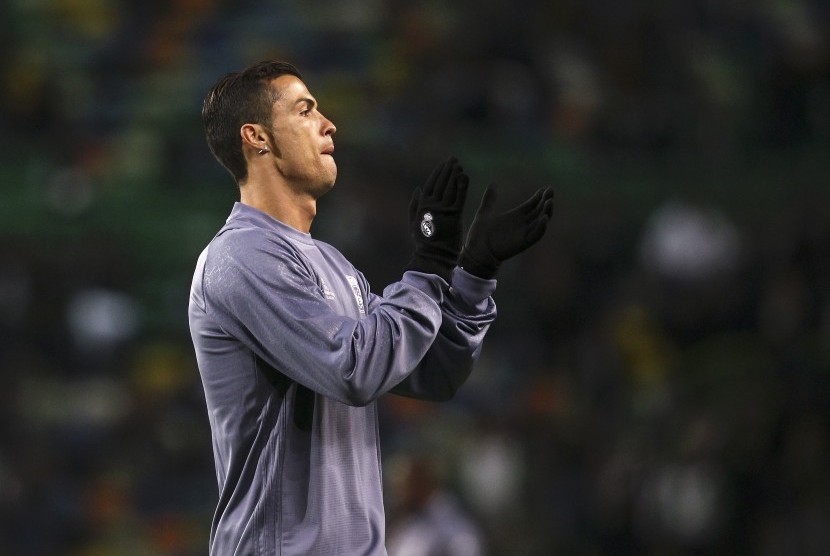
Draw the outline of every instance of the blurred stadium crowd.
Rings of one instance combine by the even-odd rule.
[[[554,228],[540,245],[503,268],[496,297],[500,313],[476,372],[454,402],[437,406],[388,396],[381,405],[391,550],[416,556],[434,541],[451,554],[562,555],[830,554],[830,133],[830,4],[819,0],[526,1],[519,4],[474,1],[322,0],[317,2],[50,0],[9,0],[0,11],[0,555],[204,555],[216,490],[207,418],[184,315],[194,259],[237,200],[233,182],[207,153],[199,116],[203,95],[219,75],[269,57],[297,64],[325,113],[337,124],[338,186],[322,201],[313,233],[341,249],[379,290],[397,278],[410,253],[405,218],[409,193],[449,151],[458,155],[472,179],[470,213],[488,181],[497,181],[504,204],[547,182],[557,190]]]

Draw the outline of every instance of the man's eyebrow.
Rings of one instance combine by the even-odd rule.
[[[314,108],[317,104],[315,99],[308,97],[304,97],[299,99],[294,103],[295,107],[298,104],[303,103],[307,104],[309,108]]]

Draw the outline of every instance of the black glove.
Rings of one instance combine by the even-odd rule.
[[[469,230],[464,248],[458,264],[471,274],[487,279],[495,277],[501,262],[529,248],[543,236],[553,211],[553,191],[549,188],[540,189],[529,199],[517,207],[505,213],[495,214],[494,209],[496,194],[493,188],[488,186]]]
[[[449,282],[452,270],[457,262],[463,239],[462,215],[469,179],[454,156],[435,168],[422,189],[418,188],[414,191],[409,210],[410,232],[414,242],[414,255],[404,270],[412,270],[437,275]]]

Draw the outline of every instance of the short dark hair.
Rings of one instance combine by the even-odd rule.
[[[239,72],[228,73],[218,80],[208,93],[203,103],[202,116],[207,142],[211,152],[221,165],[225,167],[240,185],[247,179],[247,165],[243,152],[239,130],[245,123],[254,123],[271,126],[272,107],[278,96],[269,85],[272,80],[283,75],[293,75],[302,79],[297,69],[290,63],[278,61],[262,61]]]

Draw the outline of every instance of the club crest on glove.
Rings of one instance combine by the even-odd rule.
[[[432,214],[429,212],[425,212],[423,216],[422,220],[420,224],[420,229],[423,235],[428,238],[432,237],[435,231],[435,227]]]

